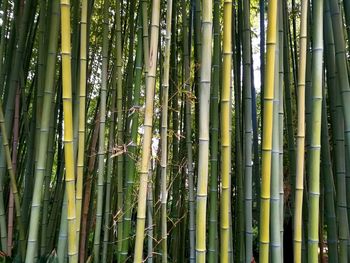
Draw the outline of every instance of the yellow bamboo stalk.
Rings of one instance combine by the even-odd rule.
[[[231,28],[232,22],[232,0],[224,0],[223,33],[223,72],[221,96],[221,120],[220,124],[221,128],[221,172],[222,182],[221,207],[220,206],[221,216],[220,226],[221,228],[221,244],[220,261],[223,263],[229,262],[230,230],[229,232],[230,226],[229,214],[230,208],[230,176],[231,164],[230,166],[231,158],[231,142],[230,133],[231,91],[232,43],[232,32]]]
[[[297,146],[296,178],[295,191],[295,200],[294,223],[294,262],[297,263],[301,262],[302,236],[302,223],[303,189],[304,174],[305,136],[305,88],[306,66],[307,35],[307,24],[308,0],[302,0],[301,7],[300,36],[299,70],[298,81],[298,113]]]
[[[77,240],[77,244],[79,244],[81,217],[82,202],[83,184],[84,158],[85,148],[85,126],[86,88],[86,75],[87,53],[86,49],[87,41],[87,0],[82,0],[81,13],[81,28],[80,51],[80,79],[79,102],[79,115],[78,138],[78,145],[77,168],[77,178],[76,201],[76,214]]]
[[[270,192],[271,170],[272,142],[273,112],[273,104],[275,84],[274,76],[275,74],[277,29],[277,13],[278,0],[270,0],[268,8],[267,45],[265,86],[264,95],[263,122],[262,157],[262,174],[261,199],[260,228],[259,226],[260,234],[260,262],[265,263],[269,262],[269,246],[270,224]]]
[[[70,32],[71,28],[70,23],[70,0],[61,0],[61,36],[62,68],[62,92],[63,106],[64,128],[64,143],[65,169],[65,176],[67,196],[67,202],[68,238],[68,250],[69,262],[77,262],[78,260],[77,240],[76,215],[75,179],[73,141],[72,99],[71,74],[71,39]]]
[[[159,31],[160,9],[160,0],[152,0],[152,7],[151,33],[150,42],[149,59],[147,62],[146,60],[148,71],[146,82],[145,118],[144,121],[144,135],[142,149],[140,172],[140,181],[138,199],[137,217],[135,246],[134,259],[134,263],[141,263],[143,255],[143,246],[145,225],[146,211],[147,189],[149,167],[149,163],[151,155],[152,124],[153,118],[153,108],[155,88],[157,56],[158,51]]]

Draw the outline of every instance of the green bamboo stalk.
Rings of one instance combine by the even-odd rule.
[[[332,133],[334,137],[334,153],[336,181],[336,194],[337,215],[340,220],[338,220],[338,226],[339,232],[338,236],[339,240],[339,262],[347,262],[348,258],[348,251],[347,251],[349,235],[346,193],[346,182],[345,175],[346,177],[345,155],[344,132],[344,127],[343,108],[340,96],[340,90],[337,85],[339,77],[336,72],[334,44],[333,32],[330,11],[328,2],[325,3],[325,22],[327,30],[326,32],[325,41],[327,47],[326,51],[327,59],[327,70],[329,81],[328,89],[330,100],[330,105],[331,109],[334,109],[334,114],[331,115],[332,119]]]
[[[8,5],[8,1],[5,1],[2,6],[2,10],[3,14],[2,19],[1,33],[0,40],[0,81],[1,79],[0,86],[0,96],[2,96],[4,87],[4,82],[3,80],[4,76],[3,72],[5,72],[5,68],[6,64],[4,62],[4,58],[5,42],[6,32],[8,20],[8,12],[9,14]],[[5,250],[7,250],[5,245]]]
[[[7,137],[7,131],[6,131],[4,115],[3,110],[2,102],[0,99],[0,127],[2,136],[3,150],[4,151],[6,160],[7,168],[9,175],[10,179],[10,183],[14,200],[16,212],[16,216],[17,226],[19,233],[20,256],[24,259],[25,249],[25,233],[22,221],[21,213],[20,198],[17,186],[17,184],[14,172],[12,167],[12,163],[10,151],[9,144]]]
[[[193,163],[192,140],[192,118],[191,114],[192,104],[192,93],[190,83],[191,79],[191,62],[190,58],[191,50],[191,41],[190,37],[192,23],[188,30],[187,19],[184,19],[183,25],[184,37],[183,41],[184,49],[184,87],[186,92],[185,111],[185,124],[186,148],[187,164],[188,186],[188,200],[189,214],[188,219],[189,241],[189,263],[195,263],[195,214],[194,191],[194,174]],[[186,2],[187,1],[183,0],[183,17],[186,17]]]
[[[133,195],[134,179],[136,167],[136,157],[137,152],[136,148],[137,144],[137,134],[139,119],[139,110],[140,92],[142,69],[142,55],[143,49],[142,36],[141,15],[139,15],[138,21],[137,44],[136,57],[135,61],[134,78],[134,92],[133,97],[134,99],[132,108],[133,110],[131,116],[131,140],[130,145],[128,149],[127,162],[126,172],[127,172],[126,184],[125,205],[124,213],[123,240],[121,256],[121,262],[125,262],[128,254],[128,250],[130,242],[131,228],[131,217],[133,209],[133,203],[134,199]]]
[[[41,122],[43,107],[44,86],[45,78],[45,65],[46,63],[45,58],[45,54],[47,50],[45,44],[46,18],[47,12],[46,8],[46,4],[44,0],[39,0],[39,11],[38,34],[38,51],[37,64],[38,62],[37,68],[37,72],[38,78],[36,83],[37,87],[37,91],[36,118],[36,130],[35,141],[40,144],[40,136]],[[39,147],[37,147],[35,152],[35,163],[38,163],[39,153]]]
[[[251,76],[252,69],[251,60],[251,44],[250,21],[250,0],[245,0],[243,3],[243,28],[243,68],[244,110],[244,141],[245,145],[244,158],[245,167],[244,174],[244,178],[245,190],[244,188],[245,199],[245,262],[251,262],[253,255],[253,248],[252,207],[252,141],[253,137],[252,124],[252,100],[251,87],[252,83]]]
[[[6,134],[11,134],[12,125],[14,112],[14,106],[16,91],[18,87],[19,73],[25,47],[25,42],[28,31],[27,32],[28,21],[35,18],[32,16],[30,16],[30,12],[32,1],[31,1],[26,1],[23,12],[23,14],[17,25],[18,25],[18,31],[16,31],[16,35],[18,32],[18,40],[15,47],[11,49],[10,48],[11,52],[6,52],[7,54],[11,53],[11,58],[10,56],[5,58],[5,63],[7,64],[5,67],[7,76],[6,83],[6,88],[4,96],[5,100],[4,109],[4,125]],[[4,148],[0,146],[0,174],[1,188],[5,178],[6,168],[6,153]],[[21,255],[24,260],[25,248],[25,244],[23,244],[25,237],[24,231],[20,237],[21,245]],[[5,228],[5,218],[1,215],[2,221],[0,224],[4,233],[0,234],[3,236],[7,236]],[[17,215],[17,209],[20,209],[18,200],[16,202],[16,198],[14,195],[16,210]],[[4,134],[0,134],[0,144],[4,145],[3,138]],[[3,194],[0,194],[0,203],[4,205],[3,198]],[[14,35],[15,28],[13,26],[13,30],[11,35]],[[5,209],[5,208],[0,210],[0,216]],[[7,251],[7,245],[4,245],[4,247]],[[15,40],[14,37],[12,43],[14,44]],[[12,53],[12,49],[14,50],[14,54]],[[1,240],[5,241],[5,237]],[[2,71],[5,73],[5,70]],[[17,206],[16,203],[18,201]]]
[[[18,163],[17,159],[18,155],[19,131],[19,122],[20,100],[20,92],[19,88],[17,88],[15,104],[14,124],[13,133],[12,151],[12,155],[11,160],[12,158],[13,173],[16,175],[18,171],[17,167]],[[14,201],[12,191],[12,189],[10,189],[8,205],[8,238],[7,242],[8,252],[7,251],[8,256],[12,256],[13,240],[13,226],[14,222],[13,218],[14,210]]]
[[[323,100],[322,127],[322,146],[321,150],[322,162],[322,168],[325,186],[325,201],[327,232],[327,240],[329,252],[328,258],[332,262],[338,262],[338,240],[337,225],[335,209],[335,185],[333,177],[333,173],[331,159],[329,143],[329,136],[327,120],[327,110],[326,99]],[[331,92],[331,88],[336,87],[336,68],[334,44],[332,25],[328,1],[325,1],[325,33],[325,60],[327,84],[331,110],[335,103],[331,100],[335,100],[335,95],[330,96]],[[331,114],[331,120],[334,121],[334,114]]]
[[[208,235],[209,240],[208,247],[208,262],[215,263],[213,262],[218,262],[219,249],[218,242],[218,194],[218,161],[219,151],[218,147],[219,125],[219,104],[218,100],[220,83],[220,66],[221,62],[220,49],[221,44],[220,29],[220,1],[216,0],[214,1],[213,24],[213,32],[214,44],[213,49],[212,78],[212,82],[210,102],[210,136],[211,140],[210,145],[210,178],[209,215],[209,231]]]
[[[79,117],[78,140],[77,167],[77,189],[76,193],[77,225],[77,243],[79,244],[80,237],[81,215],[82,210],[83,180],[84,166],[85,146],[85,126],[86,94],[86,89],[87,67],[87,4],[87,0],[81,0],[81,27],[80,32],[81,36],[80,43],[80,67],[79,90]]]
[[[149,60],[146,61],[148,70],[146,82],[146,100],[144,126],[144,138],[142,146],[141,164],[140,171],[140,182],[138,200],[137,220],[136,229],[135,251],[134,262],[138,263],[142,261],[144,233],[145,226],[146,208],[147,183],[148,177],[148,167],[151,154],[151,143],[152,131],[153,109],[154,95],[157,58],[158,48],[160,5],[160,0],[153,0],[152,5],[151,40],[150,38]]]
[[[347,1],[343,1],[344,9],[345,19],[346,23],[347,35],[348,40],[350,36],[350,3]]]
[[[325,190],[324,188],[325,207],[326,215],[327,233],[328,255],[329,261],[337,263],[338,261],[338,241],[337,226],[334,202],[335,192],[335,186],[333,178],[332,166],[330,153],[328,128],[327,125],[327,113],[326,100],[323,100],[322,127],[322,146],[321,150],[322,160],[322,173],[324,184]]]
[[[58,41],[59,27],[59,1],[54,1],[52,10],[51,23],[47,62],[45,81],[45,89],[44,96],[42,100],[42,114],[39,135],[39,146],[37,152],[37,164],[35,170],[35,182],[33,192],[33,198],[31,207],[29,235],[27,243],[26,262],[33,262],[36,256],[36,252],[38,248],[38,242],[39,226],[42,202],[42,192],[44,179],[46,172],[48,144],[49,140],[49,134],[50,120],[52,108],[52,99],[54,95],[54,83]]]
[[[45,190],[43,200],[43,215],[47,215],[43,219],[41,233],[41,254],[43,258],[45,256],[52,251],[52,246],[51,248],[49,241],[48,243],[47,237],[49,226],[49,218],[50,214],[54,213],[54,208],[52,207],[49,214],[50,203],[54,198],[54,193],[56,189],[50,186],[52,173],[54,166],[54,157],[56,150],[56,136],[55,137],[56,132],[58,115],[58,102],[56,105],[56,99],[53,95],[52,99],[51,114],[49,128],[49,138],[47,154],[48,156],[47,158],[46,171],[44,179],[44,188]],[[56,170],[60,166],[57,164]]]
[[[336,113],[335,126],[333,132],[335,143],[335,148],[334,150],[335,154],[334,159],[335,157],[336,184],[336,199],[338,222],[339,236],[338,234],[339,242],[339,262],[348,262],[348,252],[349,230],[347,210],[346,189],[346,183],[345,176],[346,172],[345,161],[344,129],[344,123],[343,112],[340,95],[340,91],[335,84],[335,90],[332,90],[331,96],[335,96],[336,104]]]
[[[335,47],[336,65],[339,78],[339,82],[342,102],[343,106],[344,121],[345,135],[345,141],[347,145],[350,145],[350,104],[348,103],[350,99],[350,90],[347,60],[345,43],[344,39],[343,22],[339,8],[338,1],[332,0],[328,0],[329,3],[331,14],[333,31]],[[350,152],[350,147],[348,147],[348,151],[348,155]]]
[[[104,224],[103,243],[102,262],[107,262],[108,251],[109,247],[110,229],[110,225],[112,217],[111,204],[111,184],[113,172],[114,163],[113,152],[113,148],[115,143],[114,139],[115,133],[115,116],[116,108],[115,110],[116,94],[116,88],[113,84],[110,91],[112,97],[111,99],[109,113],[110,111],[110,118],[109,130],[108,151],[107,167],[106,182],[105,209],[104,210]]]
[[[294,139],[295,135],[295,130],[293,108],[295,104],[295,100],[293,99],[291,87],[292,87],[291,79],[290,64],[291,66],[289,50],[290,51],[288,39],[289,34],[288,32],[289,26],[288,11],[288,7],[285,3],[283,7],[284,11],[283,15],[284,31],[283,46],[284,74],[284,85],[285,89],[284,94],[284,100],[286,115],[286,127],[288,147],[288,161],[290,174],[289,181],[291,188],[291,200],[292,212],[285,215],[290,218],[286,219],[293,221],[292,216],[295,206],[295,190],[296,168],[296,152]]]
[[[177,44],[178,40],[178,36],[176,28],[178,23],[178,14],[177,5],[178,1],[175,0],[173,3],[174,8],[172,10],[172,33],[170,57],[170,83],[169,87],[171,99],[171,109],[172,107],[171,116],[171,122],[172,130],[172,134],[171,138],[172,144],[171,150],[172,150],[171,168],[172,194],[171,217],[174,222],[179,222],[178,221],[180,216],[179,216],[181,197],[179,194],[181,180],[179,170],[179,139],[178,135],[179,129],[179,89],[178,82],[179,84],[178,67],[178,48]],[[178,259],[179,253],[178,247],[179,235],[179,230],[180,224],[176,223],[173,226],[170,245],[174,262],[178,262],[179,258]]]
[[[235,145],[235,161],[234,165],[236,172],[236,177],[235,186],[237,189],[237,196],[235,201],[237,208],[234,212],[235,216],[237,219],[234,225],[234,231],[232,236],[235,241],[232,245],[236,247],[235,260],[242,261],[242,255],[244,255],[242,247],[244,244],[242,243],[244,236],[243,205],[244,200],[243,187],[243,155],[242,138],[241,131],[243,130],[242,123],[242,114],[241,85],[241,66],[240,68],[241,60],[241,49],[242,23],[239,24],[237,30],[235,26],[236,21],[232,26],[235,33],[237,31],[236,36],[233,38],[235,58],[234,69],[234,89],[235,111],[235,135],[234,139]],[[239,5],[238,12],[234,9],[234,15],[235,21],[240,20],[238,19],[242,14],[241,5]]]
[[[62,204],[62,209],[61,214],[59,231],[57,249],[58,261],[59,263],[63,263],[65,262],[67,247],[67,240],[68,236],[67,233],[68,229],[67,218],[67,197],[66,190],[64,190],[64,196]]]
[[[167,237],[168,233],[167,226],[167,194],[168,196],[167,187],[167,166],[168,158],[167,153],[168,145],[167,147],[168,129],[168,111],[169,89],[169,75],[170,53],[171,43],[172,21],[172,0],[167,0],[166,28],[165,43],[163,71],[162,90],[162,98],[161,141],[161,228],[162,258],[162,262],[167,262],[168,255],[167,252]]]
[[[122,49],[120,44],[122,39],[120,26],[121,27],[120,13],[122,10],[118,5],[118,9],[117,18],[116,24],[117,30],[117,44],[116,55],[117,93],[117,135],[116,142],[119,147],[121,147],[124,145],[123,130],[124,126],[123,121],[123,85],[122,78],[123,80],[122,69],[123,62],[122,57]],[[124,154],[117,155],[117,210],[123,214],[123,195],[124,183],[123,176]],[[119,216],[117,219],[117,223],[118,231],[117,236],[118,244],[117,245],[119,255],[122,249],[123,227],[122,221],[123,217]],[[133,74],[130,71],[129,74]]]
[[[312,96],[312,55],[311,50],[312,52],[311,41],[311,26],[309,26],[307,34],[307,43],[306,66],[305,93],[305,113],[306,127],[310,127],[311,125]],[[308,180],[304,176],[303,187],[304,185],[303,193],[302,216],[302,224],[306,227],[302,227],[302,262],[307,262],[307,253],[308,245],[307,247],[308,233],[308,209],[309,205],[308,194]],[[311,132],[307,132],[305,135],[305,148],[309,150],[310,142]],[[303,170],[305,170],[305,174],[309,174],[309,168],[310,168],[307,164]],[[311,13],[308,16],[308,22],[310,25],[311,17]],[[306,158],[306,164],[308,163],[308,160],[310,157],[309,153]]]
[[[310,154],[309,163],[309,203],[308,214],[309,218],[308,225],[308,262],[317,262],[318,260],[319,221],[319,206],[320,184],[320,171],[321,125],[322,103],[322,85],[323,35],[323,1],[315,1],[313,8],[313,46],[312,69],[312,100],[311,123],[310,131],[312,131],[310,139],[310,146],[309,150]]]
[[[100,112],[99,135],[98,164],[98,171],[97,194],[96,217],[96,222],[94,238],[94,262],[99,262],[100,258],[100,244],[102,223],[103,209],[104,186],[105,182],[104,177],[104,171],[105,167],[104,163],[105,153],[105,132],[106,112],[107,90],[107,78],[108,56],[108,35],[109,27],[108,29],[109,15],[109,0],[105,0],[103,4],[103,31],[102,64],[102,77],[100,97]]]

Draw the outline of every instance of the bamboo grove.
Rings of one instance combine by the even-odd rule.
[[[210,262],[262,262],[319,262],[350,263],[350,1],[343,0],[37,0],[1,0],[0,8],[0,262],[163,262]]]

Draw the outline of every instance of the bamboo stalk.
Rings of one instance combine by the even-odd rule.
[[[270,238],[269,240],[270,231],[269,227],[270,219],[270,197],[271,195],[270,190],[272,143],[273,113],[273,107],[274,91],[275,87],[274,78],[276,63],[276,53],[277,23],[278,11],[277,13],[278,0],[272,0],[269,2],[268,15],[267,42],[266,69],[264,91],[263,118],[262,161],[262,174],[261,197],[260,228],[259,227],[260,233],[260,262],[264,263],[269,261],[269,246]]]
[[[68,238],[68,253],[70,262],[78,262],[78,255],[76,231],[76,222],[75,177],[73,141],[72,105],[71,73],[71,60],[70,56],[71,52],[70,21],[70,0],[61,0],[61,40],[62,48],[61,46],[62,58],[62,84],[63,90],[62,94],[64,121],[64,146],[66,175],[65,176],[67,196],[67,202]]]
[[[96,217],[96,221],[94,239],[94,262],[99,262],[100,258],[100,244],[102,224],[103,208],[104,187],[105,181],[104,176],[105,164],[104,166],[105,148],[105,132],[106,112],[107,90],[107,78],[108,56],[108,35],[109,27],[108,29],[109,15],[109,0],[105,0],[103,4],[103,31],[102,64],[102,77],[100,97],[100,114],[99,131],[98,166],[97,193]]]
[[[221,146],[221,170],[222,186],[220,217],[221,238],[220,255],[220,262],[224,263],[229,261],[230,231],[229,232],[230,226],[229,214],[230,208],[230,189],[231,189],[230,185],[231,181],[230,177],[231,165],[231,146],[230,125],[231,113],[230,115],[231,107],[231,79],[232,57],[232,38],[231,34],[232,32],[231,28],[232,22],[232,0],[225,0],[224,5],[223,39],[223,73],[221,95],[221,111],[220,118]]]
[[[184,29],[184,38],[183,42],[184,46],[184,83],[186,94],[187,94],[185,104],[185,122],[186,148],[187,164],[188,186],[188,201],[189,217],[188,221],[189,239],[189,259],[190,263],[195,263],[195,214],[194,191],[194,174],[193,161],[192,138],[192,118],[191,114],[192,108],[192,101],[191,97],[192,93],[190,84],[191,70],[191,62],[190,58],[191,52],[191,37],[192,20],[190,20],[191,24],[188,31],[187,28],[187,19],[184,19],[183,25]],[[186,0],[183,0],[183,17],[186,17]]]
[[[168,0],[167,3],[166,26],[166,30],[165,43],[163,71],[162,90],[162,104],[161,137],[161,222],[162,262],[167,262],[168,255],[167,252],[167,237],[168,233],[167,226],[167,197],[168,193],[167,188],[167,164],[168,158],[167,153],[168,125],[167,127],[168,119],[168,111],[169,89],[169,76],[170,54],[171,43],[172,21],[171,17],[172,15],[172,0]]]
[[[59,1],[54,1],[52,10],[50,34],[48,49],[47,66],[46,70],[44,98],[42,100],[42,112],[39,136],[39,146],[37,149],[37,163],[35,171],[35,182],[33,191],[34,193],[31,207],[29,235],[28,238],[26,256],[26,262],[30,262],[35,259],[38,246],[38,240],[40,216],[42,203],[42,194],[44,178],[46,172],[48,144],[49,140],[49,130],[52,107],[52,99],[54,96],[54,83],[56,59],[56,55],[58,43],[59,25]]]
[[[271,262],[281,262],[281,255],[280,218],[280,198],[279,194],[280,186],[280,167],[279,144],[280,140],[279,127],[279,110],[281,101],[280,100],[280,88],[281,82],[279,73],[280,69],[281,55],[280,56],[281,44],[280,33],[278,31],[277,43],[276,47],[275,80],[275,84],[273,104],[273,124],[272,143],[271,184],[271,215],[270,213],[271,219],[271,241],[270,245],[271,253]],[[278,29],[280,32],[281,23],[281,1],[278,4]]]
[[[79,91],[79,117],[78,140],[77,169],[76,193],[77,225],[77,244],[79,244],[80,236],[81,217],[82,207],[83,183],[84,164],[85,148],[85,121],[86,99],[86,80],[87,74],[86,70],[87,66],[87,0],[81,0],[81,20],[80,22],[81,26],[80,33],[81,31],[80,44],[80,68]]]
[[[128,248],[130,243],[131,235],[131,224],[133,208],[134,198],[133,194],[134,180],[136,167],[137,149],[137,132],[139,121],[139,114],[140,92],[142,69],[142,55],[143,49],[142,34],[141,15],[139,15],[138,21],[137,43],[137,47],[135,63],[134,75],[134,98],[133,107],[134,111],[131,116],[131,140],[130,145],[128,150],[127,163],[127,169],[126,187],[124,216],[123,218],[124,222],[123,231],[123,241],[121,255],[121,262],[125,262],[128,255]]]
[[[198,263],[206,261],[206,212],[207,196],[208,174],[209,139],[209,102],[210,94],[211,72],[212,36],[212,0],[204,0],[203,3],[202,19],[201,60],[200,77],[199,100],[199,137],[198,160],[198,174],[196,216],[196,260]]]
[[[320,175],[321,129],[322,99],[322,92],[323,40],[323,1],[315,1],[313,8],[313,13],[314,23],[312,40],[313,38],[312,74],[312,100],[311,123],[310,131],[312,131],[310,142],[310,156],[308,164],[310,168],[309,181],[309,202],[308,213],[309,217],[308,226],[308,262],[317,262],[318,260],[319,223],[319,210],[320,182]]]
[[[220,79],[221,57],[220,12],[220,1],[215,0],[213,4],[214,11],[213,14],[213,37],[214,41],[213,48],[212,77],[212,81],[210,103],[210,139],[211,137],[210,146],[210,185],[209,208],[209,227],[208,240],[209,238],[208,247],[208,261],[213,263],[218,261],[219,250],[218,241],[218,175],[219,167],[218,163],[219,153],[219,96]]]
[[[337,263],[338,261],[338,240],[337,225],[335,209],[335,185],[333,177],[333,173],[331,159],[331,154],[329,144],[329,136],[327,120],[327,108],[326,99],[323,100],[322,117],[322,146],[321,151],[323,180],[325,185],[325,205],[326,213],[327,235],[328,250],[329,250],[328,256],[330,261]],[[327,79],[328,95],[332,112],[334,104],[332,100],[334,100],[336,96],[331,94],[331,88],[336,87],[336,67],[333,35],[332,24],[328,2],[326,0],[325,5],[325,57],[326,75]],[[331,120],[334,120],[333,115],[331,112]]]
[[[328,0],[329,5],[331,14],[333,31],[335,47],[335,52],[337,72],[339,77],[339,81],[341,96],[343,107],[344,120],[345,136],[345,141],[347,145],[350,145],[350,103],[348,103],[350,100],[350,90],[349,77],[346,53],[345,40],[343,26],[343,22],[339,7],[338,1],[332,0]],[[347,147],[348,153],[346,154],[350,154],[350,147]]]
[[[20,100],[20,90],[21,89],[17,88],[16,95],[15,105],[14,124],[13,133],[12,154],[12,158],[11,156],[12,162],[13,172],[16,177],[17,167],[18,143],[19,135],[19,122]],[[12,256],[13,240],[13,228],[14,220],[13,216],[14,212],[14,199],[12,191],[12,189],[10,189],[8,211],[9,209],[8,218],[8,230],[7,251],[8,256]]]
[[[253,235],[252,220],[253,222],[252,213],[252,149],[252,141],[253,137],[252,122],[252,100],[251,87],[252,83],[251,78],[252,67],[251,62],[251,44],[250,21],[250,0],[245,0],[243,3],[243,28],[244,26],[243,35],[243,68],[244,110],[244,122],[245,136],[244,141],[245,145],[244,158],[245,165],[244,172],[244,181],[245,187],[244,191],[245,197],[245,262],[251,262],[253,255]]]
[[[305,86],[306,64],[307,35],[307,24],[308,2],[307,0],[303,0],[302,3],[300,29],[301,27],[300,36],[300,58],[299,63],[298,96],[298,112],[297,145],[296,179],[295,188],[295,199],[294,222],[294,262],[296,263],[301,261],[302,234],[302,219],[303,201],[304,181],[304,177],[305,133]]]
[[[142,146],[142,150],[140,172],[140,182],[138,200],[137,219],[136,230],[135,249],[134,262],[138,263],[142,261],[144,233],[145,226],[146,208],[147,187],[148,175],[148,166],[151,155],[152,122],[153,118],[153,108],[155,84],[158,44],[159,28],[160,4],[160,0],[153,0],[152,5],[151,39],[150,40],[149,59],[147,62],[146,60],[148,72],[146,82],[146,103],[145,108],[144,131],[144,137]]]

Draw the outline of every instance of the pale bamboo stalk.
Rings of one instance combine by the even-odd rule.
[[[276,263],[281,262],[281,249],[280,226],[280,201],[279,197],[280,183],[280,176],[279,143],[279,120],[278,116],[280,104],[280,75],[279,76],[280,64],[279,66],[281,56],[280,51],[281,46],[280,44],[279,31],[278,33],[276,51],[275,74],[275,84],[273,104],[273,120],[272,143],[272,152],[271,175],[271,197],[270,201],[271,209],[270,219],[271,223],[270,226],[271,230],[270,235],[271,240],[270,244],[271,256],[271,262]],[[280,12],[281,2],[278,2],[278,28],[279,30],[281,18],[280,17],[281,13]]]
[[[206,262],[206,222],[208,175],[209,139],[209,114],[210,102],[211,69],[212,49],[212,0],[203,0],[202,22],[201,51],[200,83],[199,92],[199,125],[198,170],[197,195],[196,214],[196,260],[198,263],[202,263]]]
[[[140,263],[142,260],[145,223],[146,211],[147,185],[148,177],[148,167],[151,155],[152,124],[153,116],[153,108],[156,74],[156,69],[158,48],[159,32],[160,8],[160,0],[153,0],[152,5],[152,11],[151,34],[149,54],[149,59],[147,62],[146,60],[148,71],[146,82],[146,94],[144,128],[144,136],[142,146],[142,150],[140,170],[140,181],[138,199],[137,219],[136,228],[135,252],[134,259],[134,263]]]
[[[309,178],[308,182],[309,186],[308,227],[308,248],[307,252],[308,258],[308,262],[318,262],[319,223],[319,210],[320,188],[320,163],[321,141],[322,94],[323,81],[322,77],[323,69],[323,1],[315,1],[313,7],[313,33],[312,37],[313,41],[312,72],[312,97],[311,124],[310,131],[312,131],[310,138],[310,149],[309,147],[310,157],[308,158],[309,174]]]
[[[297,158],[296,165],[295,199],[294,222],[294,232],[293,236],[294,242],[294,262],[297,263],[301,262],[302,236],[302,218],[303,202],[304,180],[304,166],[305,144],[305,87],[306,65],[307,36],[307,24],[308,2],[307,0],[303,0],[301,7],[300,36],[299,44],[300,48],[299,59],[298,83],[297,112],[298,116],[297,133],[297,145],[296,154]]]

